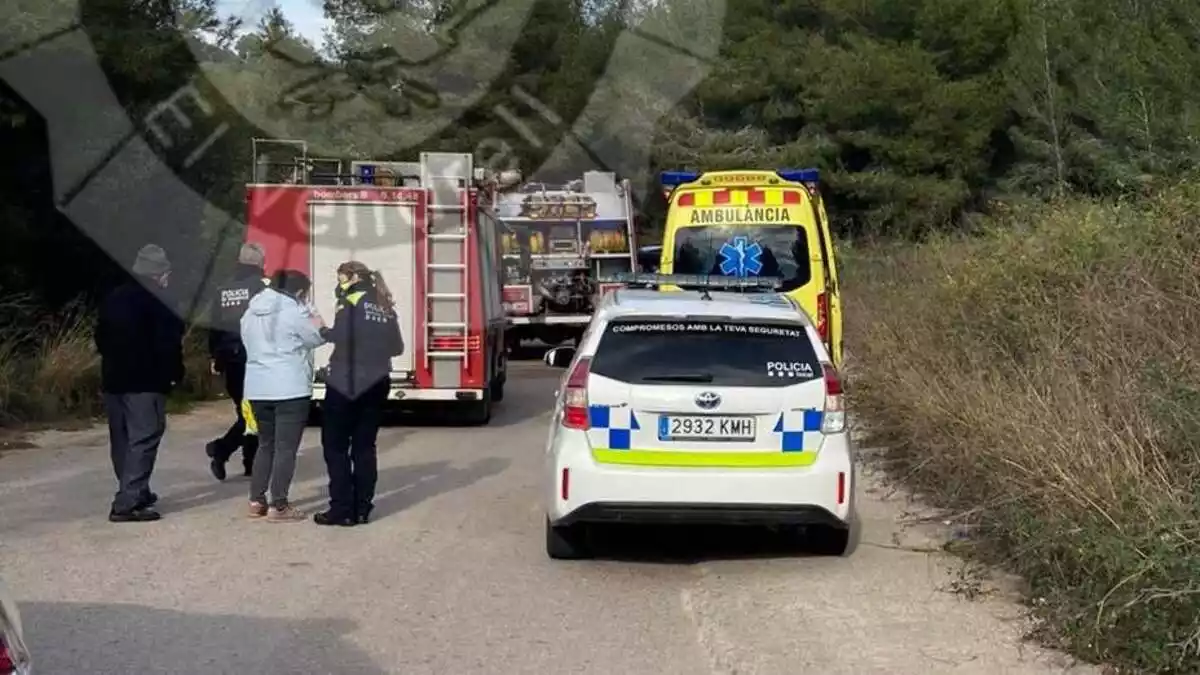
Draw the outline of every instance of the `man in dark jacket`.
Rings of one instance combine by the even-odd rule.
[[[112,465],[119,484],[108,519],[114,522],[142,522],[159,520],[160,514],[152,508],[158,499],[149,486],[160,443],[165,432],[167,393],[184,378],[182,347],[184,324],[164,300],[163,291],[167,286],[171,268],[165,252],[151,243],[140,250],[132,269],[135,278],[112,291],[101,304],[94,340],[102,359],[102,387],[109,425]]]
[[[209,349],[213,373],[223,375],[226,392],[234,403],[237,419],[223,436],[208,443],[205,448],[210,461],[210,469],[216,480],[226,480],[226,464],[238,449],[242,449],[244,476],[251,476],[258,440],[255,434],[246,434],[246,423],[242,410],[243,391],[246,366],[246,352],[240,334],[240,321],[251,299],[270,284],[265,275],[265,252],[259,244],[248,243],[240,249],[237,267],[230,281],[219,289],[211,310],[212,324],[209,334]]]
[[[348,526],[367,523],[372,509],[377,478],[377,436],[384,404],[388,398],[392,357],[403,353],[404,347],[390,293],[380,276],[361,263],[352,261],[339,266],[338,306],[332,327],[322,330],[322,337],[334,345],[327,372],[322,444],[329,477],[330,506],[328,510],[314,515],[316,524]]]

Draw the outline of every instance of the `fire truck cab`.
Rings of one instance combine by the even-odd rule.
[[[589,171],[580,179],[561,185],[532,182],[499,196],[498,211],[503,255],[504,305],[510,320],[508,338],[513,348],[523,340],[538,340],[552,346],[579,337],[590,321],[595,307],[604,293],[622,285],[599,283],[601,278],[636,270],[637,251],[630,183],[611,172]]]
[[[267,252],[267,273],[286,268],[304,271],[313,281],[313,305],[328,322],[335,316],[336,267],[347,260],[358,260],[381,274],[395,301],[406,352],[392,360],[390,401],[401,403],[439,403],[459,410],[470,424],[487,424],[494,404],[502,400],[507,377],[506,320],[502,302],[499,248],[493,202],[499,179],[473,167],[472,154],[423,152],[417,162],[355,161],[310,158],[305,141],[254,140],[255,182],[247,186],[247,241],[259,243]],[[318,411],[325,396],[325,380],[332,345],[317,349],[313,400]]]

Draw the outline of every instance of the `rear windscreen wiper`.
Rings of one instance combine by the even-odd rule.
[[[649,375],[641,377],[642,381],[681,382],[709,383],[713,381],[714,377],[711,373],[682,373],[678,374],[671,374]]]

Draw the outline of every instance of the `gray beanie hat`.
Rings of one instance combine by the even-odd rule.
[[[260,244],[254,243],[246,243],[241,247],[238,257],[238,262],[243,264],[261,268],[265,266],[266,254],[264,249]]]
[[[164,250],[155,244],[147,244],[139,250],[132,268],[133,273],[144,276],[155,277],[168,273],[172,268]]]

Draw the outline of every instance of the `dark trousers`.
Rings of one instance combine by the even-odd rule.
[[[298,452],[307,423],[311,402],[309,397],[272,401],[251,401],[252,410],[258,426],[259,445],[252,471],[250,491],[250,500],[277,508],[287,507],[290,486],[294,477]],[[270,501],[266,500],[268,488],[270,492]]]
[[[327,389],[322,432],[323,451],[329,477],[330,510],[336,519],[368,515],[373,507],[378,472],[376,443],[384,405],[387,400],[390,384],[386,378],[353,399],[331,387]]]
[[[238,361],[218,363],[224,379],[225,389],[235,408],[237,419],[224,435],[214,441],[217,448],[217,454],[214,458],[226,463],[239,448],[243,451],[243,465],[247,472],[252,469],[259,438],[255,435],[246,435],[246,425],[241,406],[243,399],[245,371],[246,367],[244,363]]]
[[[151,494],[149,484],[166,424],[166,395],[158,393],[138,393],[114,394],[104,393],[104,399],[108,422],[113,470],[118,482],[118,488],[112,504],[112,510],[121,514],[137,509]]]

